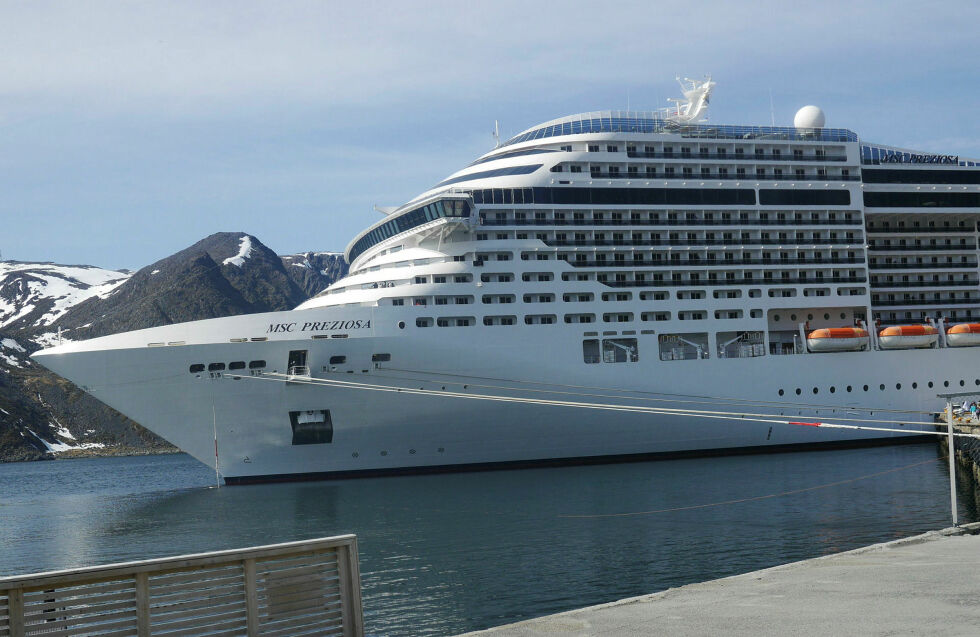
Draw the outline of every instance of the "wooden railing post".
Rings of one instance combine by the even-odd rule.
[[[364,636],[363,617],[361,603],[359,566],[356,537],[345,545],[337,548],[337,561],[339,573],[342,610],[344,621],[344,637],[360,637]]]
[[[22,590],[18,589],[8,589],[8,611],[11,637],[24,637],[25,633],[24,617],[23,598]]]
[[[256,587],[256,563],[254,558],[246,558],[243,563],[247,626],[246,627],[248,637],[257,637],[260,633],[259,628],[258,599]]]
[[[148,573],[144,572],[135,573],[135,593],[137,624],[137,635],[140,637],[150,637],[150,613]]]

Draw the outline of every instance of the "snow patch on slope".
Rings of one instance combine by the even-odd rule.
[[[253,249],[252,244],[251,237],[247,235],[243,235],[240,240],[240,245],[239,252],[235,256],[224,259],[222,263],[225,265],[234,265],[238,267],[243,267],[245,259],[250,257]]]
[[[10,338],[2,338],[0,341],[0,360],[10,366],[19,368],[24,366],[17,356],[18,354],[26,354],[26,350],[15,340]],[[9,350],[14,354],[7,353],[3,350]]]
[[[129,278],[129,273],[103,269],[91,266],[65,266],[48,263],[0,262],[0,327],[11,324],[34,311],[40,303],[49,300],[53,302],[51,307],[41,316],[34,321],[33,325],[49,325],[59,318],[73,306],[93,296],[107,297]]]
[[[55,454],[73,450],[99,448],[104,448],[106,444],[100,443],[83,443],[74,445],[58,441],[54,442],[49,442],[27,427],[27,431],[29,432],[44,445],[48,452]]]

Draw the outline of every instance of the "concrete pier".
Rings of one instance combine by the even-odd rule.
[[[654,594],[617,601],[467,634],[488,637],[509,637],[621,635],[753,635],[980,635],[980,534],[980,523],[972,524],[713,581],[689,585]]]

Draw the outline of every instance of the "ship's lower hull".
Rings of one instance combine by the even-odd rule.
[[[500,330],[507,342],[472,342],[466,329],[420,329],[408,340],[400,327],[339,339],[282,338],[258,342],[224,342],[152,347],[80,347],[42,351],[37,359],[206,464],[215,466],[227,483],[378,474],[762,451],[904,439],[942,405],[935,394],[980,386],[972,348],[762,356],[756,358],[662,361],[651,344],[641,340],[638,362],[589,364],[583,361],[581,332],[543,326]],[[860,420],[898,432],[839,430],[789,425],[778,420]],[[189,365],[264,360],[265,369],[190,373]],[[291,351],[306,351],[308,372],[291,378],[286,373]],[[552,328],[550,342],[540,340]],[[175,336],[164,332],[161,343]]]

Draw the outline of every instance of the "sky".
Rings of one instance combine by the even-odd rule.
[[[828,127],[850,128],[866,140],[925,151],[980,158],[977,26],[980,22],[980,2],[659,2],[363,1],[57,2],[0,0],[0,254],[6,259],[138,269],[219,231],[248,232],[279,253],[343,250],[354,235],[380,218],[374,207],[400,205],[492,148],[495,119],[504,138],[547,120],[583,111],[613,109],[654,110],[679,93],[675,76],[698,78],[710,73],[717,83],[708,116],[713,123],[790,125],[798,107],[815,103],[826,112]]]

